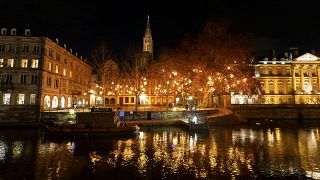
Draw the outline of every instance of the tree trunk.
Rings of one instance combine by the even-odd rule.
[[[203,107],[209,107],[209,93],[204,93],[202,104]]]
[[[135,95],[136,100],[135,105],[135,112],[138,112],[138,94]]]
[[[168,96],[168,94],[166,94],[166,111],[170,110],[169,109]]]

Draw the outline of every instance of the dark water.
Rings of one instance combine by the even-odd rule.
[[[41,131],[20,129],[12,130],[0,129],[0,179],[126,179],[267,179],[320,179],[320,128],[286,129],[277,129],[223,128],[215,128],[206,133],[194,133],[175,127],[142,128],[140,135],[133,137],[111,138],[96,138],[65,140],[44,139],[41,135]]]

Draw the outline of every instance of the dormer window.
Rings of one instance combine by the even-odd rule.
[[[16,31],[18,31],[14,28],[12,29],[11,30],[11,35],[15,36],[16,35]]]
[[[1,35],[6,35],[7,31],[7,29],[6,28],[2,28],[1,31]]]
[[[30,29],[25,29],[25,36],[30,36]]]

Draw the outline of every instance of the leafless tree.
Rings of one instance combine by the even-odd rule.
[[[105,73],[104,64],[107,60],[112,58],[112,52],[110,48],[107,45],[106,41],[100,41],[91,51],[90,55],[90,59],[89,64],[93,67],[93,71],[97,76],[97,81],[98,85],[103,85],[104,83]]]
[[[133,49],[129,50],[127,56],[126,61],[123,66],[123,69],[124,83],[126,87],[132,89],[132,94],[134,94],[136,100],[135,103],[135,111],[138,111],[138,107],[140,102],[140,96],[147,92],[147,72],[148,74],[147,67],[148,63],[147,62],[148,54],[144,54],[144,52],[142,52],[136,49],[132,48]]]

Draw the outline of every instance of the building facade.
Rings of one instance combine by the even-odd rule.
[[[4,106],[35,105],[40,107],[41,111],[46,111],[79,107],[84,107],[89,106],[89,97],[92,69],[85,61],[82,57],[78,57],[77,53],[73,53],[71,48],[68,52],[65,44],[63,48],[58,44],[58,40],[54,41],[46,37],[34,37],[30,36],[30,30],[26,29],[23,35],[17,35],[17,29],[8,30],[2,27],[0,38],[0,78],[1,82],[0,101],[0,105]]]
[[[270,59],[266,58],[261,61],[255,65],[255,78],[259,80],[261,85],[262,92],[259,96],[259,100],[257,100],[253,103],[270,104],[320,104],[320,58],[310,53],[306,53],[302,55],[295,58],[294,59],[290,53],[286,58],[275,59],[275,58]],[[246,100],[242,102],[250,102]]]

